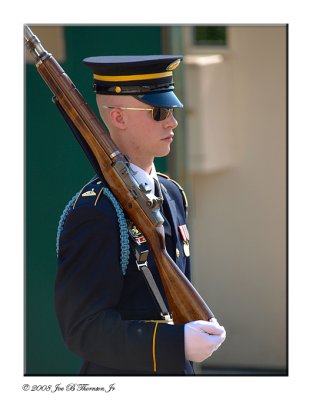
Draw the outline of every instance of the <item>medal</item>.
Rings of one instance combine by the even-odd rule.
[[[189,239],[190,239],[188,230],[186,225],[184,224],[185,225],[180,225],[178,228],[182,238],[183,242],[183,248],[185,256],[188,257],[190,256],[190,252]]]
[[[183,246],[184,252],[186,257],[189,257],[190,255],[190,251],[189,244],[188,242],[184,242]]]
[[[189,233],[186,225],[184,224],[185,225],[180,225],[178,228],[180,233],[182,237],[183,242],[189,242]]]
[[[145,237],[142,234],[132,222],[130,221],[128,225],[128,228],[130,236],[138,245],[142,245],[141,244],[146,242],[146,241]]]

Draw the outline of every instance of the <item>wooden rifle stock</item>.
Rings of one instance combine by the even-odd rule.
[[[141,192],[144,190],[136,186],[129,172],[127,158],[121,154],[111,139],[103,124],[99,120],[70,79],[51,54],[44,49],[39,40],[26,25],[25,28],[25,45],[35,58],[37,70],[85,141],[96,160],[103,177],[127,214],[145,237],[154,256],[165,291],[174,323],[185,323],[196,320],[210,320],[214,315],[193,286],[176,265],[167,252],[165,245],[165,237],[162,218],[160,214],[159,199]]]

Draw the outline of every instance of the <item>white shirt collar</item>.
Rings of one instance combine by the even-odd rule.
[[[155,186],[154,179],[158,179],[156,171],[154,164],[153,163],[152,169],[150,174],[146,173],[144,170],[137,166],[131,163],[130,162],[130,167],[133,173],[135,178],[139,185],[141,184],[145,185],[146,183],[152,190],[153,195],[155,192]]]

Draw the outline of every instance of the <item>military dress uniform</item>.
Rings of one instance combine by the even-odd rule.
[[[94,178],[78,195],[66,216],[59,240],[58,268],[55,297],[57,314],[64,339],[69,349],[84,359],[80,373],[90,375],[180,375],[193,373],[191,364],[184,359],[184,324],[174,325],[156,322],[161,318],[159,310],[142,274],[138,269],[134,253],[130,251],[128,264],[124,275],[120,263],[120,230],[115,209],[110,199],[102,192],[105,185],[100,179]],[[164,176],[159,176],[164,200],[163,204],[164,224],[167,251],[180,269],[190,278],[190,258],[185,253],[183,239],[178,227],[186,225],[186,213],[184,197],[178,185]],[[166,298],[157,267],[151,254],[149,254],[148,265],[165,302]]]
[[[55,307],[62,333],[68,348],[84,360],[80,372],[85,375],[184,375],[193,373],[191,363],[185,360],[184,347],[184,324],[172,324],[162,323],[159,308],[142,273],[138,268],[129,233],[133,227],[103,179],[96,176],[72,200],[66,208],[60,222],[58,234],[58,266],[55,290]],[[86,59],[85,63],[93,70],[94,88],[95,92],[101,94],[131,95],[152,106],[161,107],[183,107],[173,92],[172,70],[176,68],[181,58],[177,56],[144,56],[120,57],[94,57]],[[162,212],[164,217],[164,226],[167,251],[180,269],[190,280],[190,260],[188,249],[186,200],[181,187],[166,176],[158,175],[158,179],[163,198]],[[148,258],[148,266],[165,303],[168,305],[156,264],[150,251]]]

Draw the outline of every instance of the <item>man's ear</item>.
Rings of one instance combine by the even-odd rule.
[[[127,129],[126,128],[126,120],[125,115],[122,110],[121,110],[117,108],[115,109],[111,109],[109,113],[109,117],[112,124],[112,125],[121,130]]]
[[[125,129],[125,122],[126,122],[124,113],[120,109],[116,108],[108,109],[103,107],[103,105],[108,104],[114,104],[114,101],[116,97],[104,95],[96,94],[96,100],[99,111],[100,114],[103,120],[103,121],[108,128],[109,130],[114,127],[118,128],[119,129]]]

